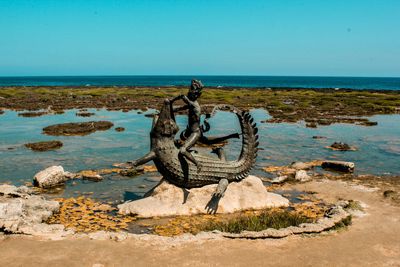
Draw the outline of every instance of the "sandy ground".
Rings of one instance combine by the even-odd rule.
[[[0,266],[178,266],[220,266],[224,265],[237,266],[353,266],[400,266],[400,209],[399,205],[383,198],[381,192],[369,190],[362,186],[352,186],[340,181],[326,181],[314,182],[293,186],[298,189],[316,191],[323,198],[333,200],[341,198],[358,200],[368,205],[366,209],[367,215],[353,219],[353,225],[346,229],[338,232],[316,235],[294,236],[282,239],[252,240],[233,240],[227,239],[200,241],[162,243],[158,240],[143,241],[130,238],[119,242],[109,240],[105,241],[82,239],[68,239],[57,241],[42,240],[30,237],[7,237],[0,240]]]

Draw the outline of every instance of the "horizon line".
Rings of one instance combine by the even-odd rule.
[[[114,75],[106,74],[96,74],[94,75],[18,75],[4,76],[0,75],[0,78],[27,78],[62,77],[142,77],[158,77],[156,76],[163,77],[185,76],[188,77],[204,76],[211,77],[219,77],[223,76],[228,77],[312,77],[335,78],[396,78],[400,78],[400,76],[350,76],[344,75],[346,76],[334,75],[264,75],[242,74],[236,74],[238,75],[232,74],[112,74]]]

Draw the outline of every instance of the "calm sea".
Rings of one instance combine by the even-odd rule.
[[[284,87],[307,88],[343,88],[358,89],[395,90],[400,90],[400,78],[353,77],[323,77],[301,76],[205,76],[200,75],[196,76],[54,76],[32,77],[0,77],[0,86],[173,86],[186,85],[190,84],[190,80],[194,78],[202,80],[206,86],[219,87]]]

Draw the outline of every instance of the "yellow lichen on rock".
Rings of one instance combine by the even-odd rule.
[[[59,212],[53,216],[48,221],[48,223],[62,224],[67,228],[71,228],[78,232],[91,232],[103,230],[108,231],[113,231],[126,230],[128,227],[128,223],[132,222],[135,218],[130,216],[116,215],[110,215],[109,212],[116,209],[107,204],[96,202],[90,198],[80,197],[76,198],[70,198],[66,199],[62,198],[56,199],[61,205]]]

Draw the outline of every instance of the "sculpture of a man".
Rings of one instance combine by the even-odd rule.
[[[189,90],[186,96],[184,95],[179,95],[170,101],[171,106],[176,100],[183,100],[186,104],[180,107],[174,108],[173,112],[188,110],[188,124],[186,130],[182,133],[181,137],[184,142],[179,149],[179,154],[196,165],[198,172],[201,170],[201,165],[190,152],[190,149],[198,142],[209,145],[220,143],[228,139],[241,137],[238,133],[220,137],[206,137],[203,133],[209,130],[209,125],[205,120],[206,128],[205,130],[201,125],[201,107],[197,100],[201,95],[204,87],[200,80],[192,80]],[[116,164],[113,166],[130,168],[144,164],[153,159],[155,156],[153,150],[139,159],[121,164]],[[222,148],[218,148],[215,152],[220,159],[225,159]]]
[[[181,107],[174,108],[174,112],[185,110],[188,110],[188,125],[186,129],[181,136],[185,139],[183,144],[180,148],[179,153],[187,159],[194,163],[200,172],[201,166],[192,155],[189,150],[191,148],[198,142],[209,145],[219,143],[227,139],[232,138],[239,138],[239,134],[237,133],[221,137],[207,137],[203,135],[204,130],[201,126],[201,108],[197,100],[201,95],[204,87],[200,80],[192,80],[191,85],[188,92],[186,96],[185,95],[181,95],[171,100],[171,104],[177,100],[181,99],[187,104]]]

